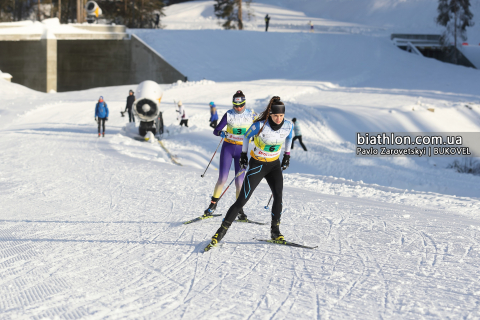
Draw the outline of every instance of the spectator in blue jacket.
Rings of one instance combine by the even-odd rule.
[[[210,120],[210,127],[215,128],[217,127],[218,117],[217,111],[214,102],[210,102],[210,108],[211,116],[209,122]]]
[[[98,137],[102,136],[101,135],[101,127],[103,124],[103,138],[105,135],[105,121],[108,121],[109,111],[107,105],[104,101],[102,96],[100,96],[100,97],[97,104],[96,103],[95,114],[95,119],[98,123]]]

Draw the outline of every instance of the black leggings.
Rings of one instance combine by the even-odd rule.
[[[240,193],[236,201],[229,209],[224,220],[225,221],[231,224],[236,218],[238,213],[248,201],[255,189],[264,177],[271,189],[273,195],[272,216],[272,220],[280,221],[282,209],[283,177],[280,162],[278,159],[272,162],[261,162],[251,158],[249,162],[249,169],[245,176]]]
[[[297,140],[298,139],[301,145],[305,152],[306,150],[307,152],[307,149],[303,143],[302,140],[302,136],[295,136],[292,141],[292,145],[291,146],[292,150],[294,148],[294,144],[295,140]]]
[[[129,118],[129,122],[135,122],[135,120],[134,115],[132,110],[130,110],[132,109],[128,110]]]
[[[107,118],[98,118],[98,133],[102,132],[101,131],[101,126],[103,123],[103,132],[105,132],[105,119]]]
[[[180,126],[185,125],[187,128],[188,126],[188,119],[182,119],[180,122]]]

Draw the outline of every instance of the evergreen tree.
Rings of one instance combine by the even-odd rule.
[[[103,14],[102,18],[117,24],[123,24],[130,28],[153,28],[157,13],[163,16],[164,2],[161,0],[123,0],[119,1],[105,0],[95,0],[102,10]],[[37,6],[37,0],[0,0],[0,21],[18,21],[28,19],[32,12]],[[76,0],[40,0],[41,5],[50,4],[54,7],[49,14],[42,13],[41,17],[46,18],[58,16],[58,7],[60,1],[61,9],[61,23],[74,22],[77,17],[77,5]],[[89,0],[81,0],[85,3]]]
[[[458,43],[467,39],[466,32],[466,27],[474,26],[474,22],[472,21],[473,15],[470,9],[470,0],[439,0],[438,11],[439,14],[436,20],[437,24],[445,27],[445,30],[442,35],[441,39],[442,45],[446,48],[451,48],[453,54],[454,62],[457,63],[457,55],[456,50]],[[452,49],[451,47],[452,41],[454,45]]]
[[[102,10],[104,18],[118,24],[123,24],[130,28],[154,28],[155,14],[158,13],[162,16],[165,16],[163,10],[165,6],[163,0],[125,0],[121,1],[97,0],[96,1]]]
[[[0,0],[0,22],[18,21],[28,19],[32,12],[35,8],[38,3],[34,0]]]
[[[217,18],[221,18],[226,20],[222,26],[226,29],[236,29],[243,30],[243,19],[242,4],[245,3],[248,11],[248,18],[251,14],[250,9],[250,4],[253,0],[215,0],[214,9],[215,14]]]

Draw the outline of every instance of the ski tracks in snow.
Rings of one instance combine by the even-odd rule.
[[[315,251],[257,242],[251,239],[269,236],[269,226],[234,223],[220,246],[204,254],[203,249],[221,222],[221,217],[187,225],[181,222],[203,213],[216,177],[199,178],[201,172],[195,169],[129,157],[115,150],[107,138],[97,138],[95,125],[54,125],[46,129],[34,123],[25,123],[18,131],[12,126],[0,143],[1,148],[10,152],[0,154],[2,169],[2,211],[0,218],[0,318],[28,317],[32,318],[101,319],[107,318],[198,319],[217,318],[253,319],[434,318],[479,318],[480,270],[479,222],[475,219],[453,214],[443,210],[433,210],[311,192],[304,189],[285,187],[282,233],[291,241],[319,246]],[[268,186],[262,182],[244,210],[252,220],[268,222],[271,214],[262,208],[270,194]],[[218,205],[217,212],[224,214],[235,197],[232,189]],[[78,113],[83,112],[84,105],[78,103]]]

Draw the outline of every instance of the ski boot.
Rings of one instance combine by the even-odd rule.
[[[102,136],[105,137],[105,132],[104,133],[103,131]]]
[[[208,251],[212,248],[218,244],[225,235],[230,225],[229,223],[224,221],[221,225],[220,227],[212,238],[211,242],[205,247],[204,251]]]
[[[101,133],[98,133],[98,137],[100,138],[101,137]]]
[[[219,198],[212,197],[211,200],[211,202],[209,206],[204,212],[204,216],[210,216],[215,212]]]
[[[238,212],[237,218],[239,221],[246,222],[248,221],[247,215],[244,213],[243,209],[244,208],[240,209],[239,214]]]
[[[285,241],[284,237],[281,233],[279,228],[280,222],[281,221],[272,220],[271,227],[271,239],[275,241]]]

